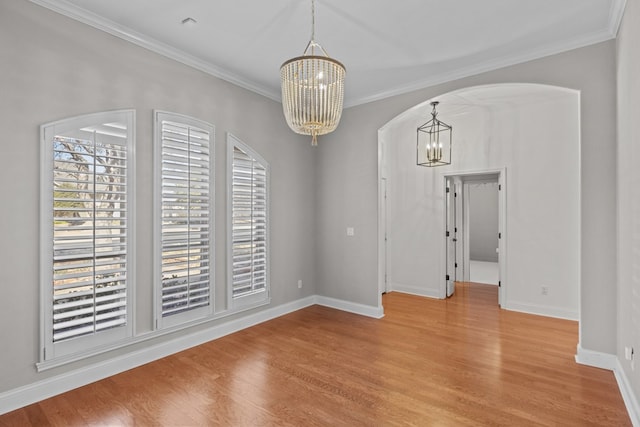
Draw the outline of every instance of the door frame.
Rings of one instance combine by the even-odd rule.
[[[381,177],[379,181],[379,193],[378,197],[379,201],[378,212],[379,212],[378,223],[378,276],[379,282],[378,287],[379,291],[379,295],[390,291],[388,282],[387,261],[387,243],[388,239],[387,234],[387,180],[385,177]]]
[[[506,306],[508,285],[506,266],[507,258],[507,222],[506,218],[507,206],[507,178],[506,167],[492,169],[465,171],[453,171],[441,173],[441,179],[444,204],[443,238],[441,247],[442,259],[441,267],[443,272],[440,288],[440,298],[445,299],[447,295],[447,287],[446,274],[451,275],[447,261],[447,239],[450,238],[446,236],[448,211],[446,192],[447,180],[451,179],[454,183],[457,179],[463,181],[475,176],[498,174],[499,191],[498,200],[499,205],[498,212],[498,231],[500,235],[498,242],[499,284],[498,302],[501,307]],[[469,236],[467,224],[468,214],[464,208],[464,220],[456,236],[458,243],[462,243],[464,258],[463,262],[463,278],[468,278],[468,240]],[[467,206],[465,191],[461,191],[461,199],[457,202],[462,206]]]

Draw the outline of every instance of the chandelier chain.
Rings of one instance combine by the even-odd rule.
[[[315,0],[311,0],[311,10],[312,24],[311,29],[312,27],[311,40],[313,42],[315,42]]]

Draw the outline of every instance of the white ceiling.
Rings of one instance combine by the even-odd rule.
[[[316,0],[316,39],[332,56],[347,67],[345,106],[352,106],[439,83],[614,38],[627,0]],[[310,37],[311,27],[311,0],[30,0],[44,6],[276,100],[280,100],[279,68],[285,60],[301,55]],[[182,20],[190,17],[198,22],[194,25],[183,25]]]

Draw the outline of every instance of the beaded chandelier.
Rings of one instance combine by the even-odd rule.
[[[312,146],[317,145],[317,136],[329,133],[336,129],[341,117],[343,105],[344,92],[345,66],[338,61],[329,57],[327,53],[315,40],[315,2],[312,0],[312,31],[311,38],[302,56],[295,57],[283,63],[281,67],[281,81],[283,110],[288,125],[296,133],[312,136]]]

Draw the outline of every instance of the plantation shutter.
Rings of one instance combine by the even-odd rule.
[[[43,200],[42,210],[43,226],[43,303],[45,349],[49,349],[46,359],[71,353],[128,336],[132,333],[128,316],[130,270],[129,252],[130,238],[130,151],[133,143],[132,136],[133,111],[94,114],[43,126],[43,173],[42,178]]]
[[[248,150],[237,143],[233,146],[231,203],[232,207],[231,242],[232,273],[231,286],[232,298],[236,299],[260,293],[267,293],[268,285],[268,278],[267,271],[268,265],[267,240],[268,234],[267,183],[268,175],[266,163]]]
[[[210,312],[211,282],[212,263],[211,166],[210,141],[212,128],[206,129],[166,118],[170,117],[177,118],[167,113],[159,113],[161,148],[161,313],[162,318],[203,308],[206,313]]]

